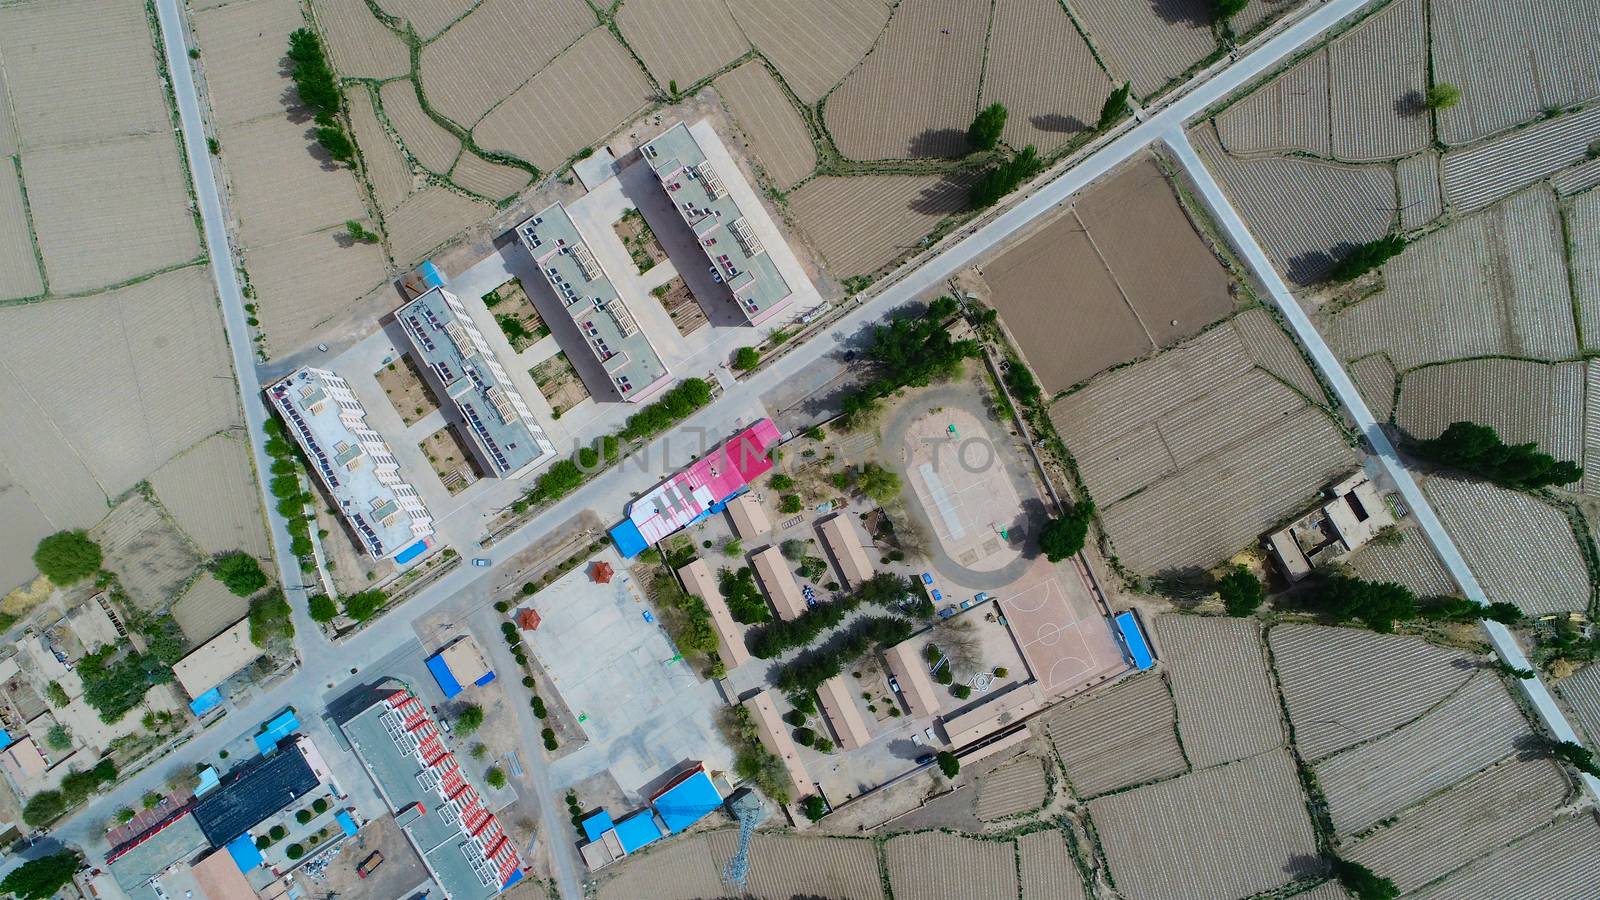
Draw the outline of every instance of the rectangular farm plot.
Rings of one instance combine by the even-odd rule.
[[[1145,97],[1156,93],[1216,49],[1216,42],[1210,26],[1212,15],[1205,0],[1185,0],[1156,4],[1140,0],[1077,0],[1069,5],[1102,52],[1117,81],[1129,81],[1136,96]]]
[[[22,149],[32,149],[139,134],[168,133],[171,126],[158,71],[155,40],[143,4],[98,2],[94,0],[39,0],[0,5],[0,49]]]
[[[1155,347],[1076,215],[1069,212],[984,267],[984,278],[992,290],[992,301],[1047,394],[1054,394],[1112,366],[1151,352]]]
[[[1314,767],[1318,781],[1326,795],[1334,825],[1342,835],[1361,831],[1435,792],[1518,751],[1522,740],[1531,733],[1519,707],[1493,672],[1480,672],[1456,693],[1418,719],[1379,739],[1330,757]]]
[[[1037,758],[1024,756],[978,778],[977,816],[983,821],[991,821],[1025,813],[1042,807],[1047,799],[1047,780],[1043,761]]]
[[[594,25],[593,11],[581,0],[556,0],[535,4],[511,0],[484,0],[440,37],[423,46],[418,68],[432,108],[460,125],[471,129],[489,110],[509,96]],[[574,115],[581,105],[573,105],[568,112]],[[604,76],[603,70],[595,71],[596,79]]]
[[[473,132],[478,144],[485,149],[510,153],[546,171],[556,168],[569,157],[600,140],[650,100],[650,86],[634,60],[606,29],[597,29],[590,32],[488,114]]]
[[[858,0],[815,0],[803,5],[787,0],[738,0],[730,5],[736,19],[760,51],[775,65],[782,77],[803,103],[814,104],[851,71],[870,50],[891,15],[892,5]]]
[[[162,127],[153,134],[24,153],[22,167],[33,224],[53,293],[70,293],[100,288],[197,258],[200,246],[178,147],[171,133]]]
[[[363,173],[371,187],[374,199],[381,210],[386,213],[399,205],[412,191],[416,180],[409,162],[378,118],[374,101],[369,87],[365,85],[351,85],[345,91],[346,105],[352,125],[353,136],[360,150]]]
[[[37,568],[31,559],[38,540],[58,530],[45,516],[44,512],[23,487],[14,484],[0,487],[0,556],[0,587],[5,589],[22,584],[37,574]]]
[[[1398,542],[1375,541],[1362,548],[1348,562],[1360,577],[1370,581],[1399,583],[1409,588],[1419,597],[1453,595],[1459,590],[1423,532],[1417,529],[1406,529],[1398,532]]]
[[[1425,491],[1491,602],[1513,602],[1528,616],[1540,616],[1589,608],[1590,588],[1588,570],[1565,513],[1528,495],[1482,483],[1433,477],[1424,484]]]
[[[1156,630],[1170,669],[1179,730],[1186,753],[1197,768],[1220,764],[1283,746],[1286,740],[1277,697],[1267,672],[1259,624],[1252,619],[1212,618],[1168,614],[1156,618]]]
[[[209,269],[193,266],[89,298],[0,309],[0,352],[8,361],[9,378],[34,397],[50,397],[48,409],[37,414],[67,441],[70,455],[87,464],[95,482],[114,496],[132,487],[169,458],[207,436],[239,423],[238,401]]]
[[[1232,312],[1231,277],[1194,228],[1164,173],[1147,158],[1088,190],[1077,202],[1077,214],[1148,334],[1162,347],[1198,333],[1202,328]]]
[[[1194,897],[1241,897],[1255,894],[1293,880],[1302,861],[1317,856],[1317,845],[1296,771],[1287,753],[1274,751],[1224,766],[1198,771],[1180,778],[1090,801],[1088,807],[1117,887],[1126,896],[1152,900],[1187,900]]]
[[[962,896],[968,900],[1014,900],[1018,890],[1015,850],[1011,841],[980,840],[941,832],[922,832],[893,837],[885,843],[883,849],[892,895],[898,900],[941,900],[950,896],[951,886],[960,885]]]
[[[749,46],[724,0],[653,0],[644,4],[623,5],[615,20],[629,46],[638,54],[659,85],[669,89],[674,83],[682,91],[748,51]]]
[[[1585,158],[1592,143],[1600,133],[1600,108],[1592,107],[1583,111],[1536,124],[1482,144],[1446,153],[1441,164],[1441,176],[1445,197],[1456,210],[1463,211],[1477,209]]]
[[[1189,768],[1178,740],[1173,702],[1165,682],[1157,675],[1142,675],[1123,681],[1044,714],[1039,721],[1061,758],[1069,782],[1079,796],[1087,797],[1185,772]]]
[[[947,216],[967,209],[968,178],[958,175],[864,175],[860,176],[819,176],[792,192],[789,209],[838,278],[873,274],[920,248],[922,240]]]
[[[1565,215],[1570,251],[1571,280],[1576,304],[1579,308],[1580,320],[1585,351],[1600,350],[1600,191],[1590,191],[1573,199]]]
[[[23,511],[16,521],[0,517],[7,535],[16,538],[28,532],[26,523],[39,521],[27,511],[30,506],[38,509],[38,517],[50,525],[21,547],[26,568],[13,580],[7,580],[6,587],[17,584],[36,570],[30,558],[38,538],[56,530],[93,525],[107,514],[108,498],[92,472],[50,418],[53,408],[11,373],[0,371],[0,420],[9,424],[0,430],[0,469],[5,472],[6,506]],[[0,329],[14,327],[19,307],[0,307]]]
[[[1517,896],[1539,897],[1543,900],[1584,900],[1593,896],[1595,883],[1600,882],[1600,829],[1592,812],[1585,811],[1562,820],[1510,845],[1501,848],[1434,885],[1413,895],[1421,900],[1489,900]]]
[[[1563,460],[1580,460],[1584,449],[1582,423],[1585,394],[1585,364],[1580,362],[1549,364],[1525,360],[1491,358],[1467,360],[1431,366],[1410,372],[1404,377],[1394,417],[1396,424],[1417,440],[1435,438],[1455,421],[1469,421],[1492,426],[1507,443],[1536,442],[1543,451]]]
[[[385,254],[380,245],[347,242],[342,227],[328,229],[245,250],[241,255],[257,294],[258,317],[269,344],[275,352],[291,352],[312,342],[320,328],[358,304],[360,299],[384,281],[387,272]]]
[[[877,848],[872,840],[799,835],[777,832],[759,832],[753,837],[749,853],[749,870],[746,890],[754,896],[775,897],[807,896],[860,898],[874,900],[883,896],[882,880],[879,872]],[[712,857],[719,873],[723,871],[738,846],[738,831],[729,829],[707,835]],[[725,886],[715,893],[726,893]],[[652,891],[643,896],[655,896]]]
[[[492,163],[464,149],[450,173],[451,180],[460,187],[495,201],[499,201],[517,194],[533,180],[531,174],[524,169]]]
[[[159,468],[150,477],[151,486],[178,525],[203,552],[209,555],[239,549],[259,558],[269,558],[270,554],[255,473],[246,443],[226,434],[218,434],[207,438]]]
[[[810,173],[816,165],[816,151],[810,131],[777,82],[759,60],[752,60],[717,78],[714,85],[745,132],[749,135],[753,153],[758,163],[779,190],[787,190]]]
[[[1401,814],[1396,820],[1342,852],[1344,856],[1394,880],[1401,891],[1411,891],[1490,851],[1553,820],[1556,810],[1565,803],[1572,786],[1563,772],[1549,760],[1514,757],[1466,779],[1433,798]]]
[[[965,131],[975,115],[991,6],[962,0],[902,0],[896,8],[884,33],[864,60],[829,97],[823,113],[841,155],[862,160],[963,155],[969,148]]]
[[[1030,833],[1017,838],[1022,900],[1088,900],[1081,873],[1061,831],[1050,830]]]
[[[1429,118],[1421,102],[1428,83],[1427,30],[1423,0],[1399,0],[1332,42],[1328,49],[1330,90],[1332,155],[1337,158],[1358,161],[1393,158],[1428,148],[1431,139]]]
[[[146,611],[160,610],[185,587],[201,561],[177,527],[158,506],[137,493],[122,502],[91,530],[91,536],[101,546],[106,558],[106,567],[115,573],[135,605]]]
[[[299,124],[273,117],[223,129],[220,138],[234,206],[239,220],[240,242],[249,249],[366,216],[366,209],[348,168],[333,164],[316,144],[310,122]]]
[[[477,0],[382,0],[377,4],[380,9],[412,27],[423,40],[433,39],[448,26],[459,19],[477,4]]]
[[[234,594],[210,573],[203,573],[172,606],[170,610],[185,637],[195,644],[200,644],[221,633],[249,612],[248,600]]]
[[[36,256],[29,220],[17,168],[10,159],[0,158],[0,301],[29,297],[43,292],[44,286]]]
[[[409,268],[433,250],[472,224],[487,219],[495,209],[491,206],[434,184],[415,194],[386,216],[385,223],[396,263],[402,268]]]
[[[274,0],[248,0],[194,13],[193,20],[197,41],[203,51],[205,83],[214,121],[218,126],[238,123],[272,113],[287,114],[289,105],[298,101],[287,73],[288,34],[306,24],[298,6]]]
[[[1003,137],[1007,144],[1019,148],[1031,143],[1047,154],[1096,124],[1100,110],[1113,85],[1058,0],[1012,0],[995,4],[990,31],[980,108],[999,101],[1010,111]]]

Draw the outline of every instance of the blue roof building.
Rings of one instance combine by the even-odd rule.
[[[630,854],[664,836],[664,832],[655,820],[655,815],[652,810],[646,809],[640,811],[616,824],[615,831],[624,853]]]
[[[1154,660],[1136,617],[1132,610],[1119,613],[1115,619],[1119,638],[1126,657],[1136,669],[1143,671],[1152,667]]]
[[[694,825],[722,804],[723,798],[713,782],[703,769],[698,768],[657,795],[652,804],[670,834],[677,834]]]
[[[254,740],[260,754],[265,755],[271,752],[284,739],[299,729],[300,723],[295,714],[292,710],[286,710],[270,721],[263,732],[255,736]]]

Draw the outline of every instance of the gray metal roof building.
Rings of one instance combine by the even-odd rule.
[[[504,478],[517,478],[540,462],[553,459],[555,450],[460,300],[437,286],[400,308],[394,313],[435,389],[456,408],[479,463],[487,473]]]
[[[742,179],[739,171],[718,172],[686,125],[680,122],[642,147],[642,155],[651,165],[672,203],[698,240],[698,244],[712,265],[713,274],[727,286],[742,314],[753,325],[762,323],[790,300],[792,292],[735,199],[729,193],[723,179]]]
[[[271,755],[232,770],[224,778],[221,786],[195,803],[192,817],[213,846],[221,847],[316,788],[319,782],[300,750],[292,741],[283,741]]]
[[[669,383],[667,367],[581,235],[564,206],[558,202],[517,226],[516,232],[523,245],[533,257],[543,277],[585,337],[585,341],[625,401],[639,401]]]

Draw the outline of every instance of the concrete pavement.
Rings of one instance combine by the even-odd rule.
[[[1233,205],[1195,151],[1181,127],[1173,127],[1162,138],[1187,171],[1207,205],[1233,245],[1264,286],[1331,386],[1348,414],[1397,488],[1458,586],[1468,598],[1486,606],[1489,601],[1476,578],[1341,363],[1296,300]],[[1582,743],[1538,675],[1518,681],[1546,728],[1560,740]],[[1496,652],[1506,664],[1521,669],[1533,669],[1510,630],[1500,623],[1484,620],[1483,625]],[[1583,773],[1581,778],[1592,797],[1600,797],[1600,780]]]

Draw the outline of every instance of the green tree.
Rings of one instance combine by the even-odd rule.
[[[1550,749],[1551,755],[1556,759],[1571,766],[1580,771],[1595,777],[1600,777],[1600,765],[1597,765],[1592,752],[1580,744],[1570,741],[1552,742]]]
[[[454,728],[457,734],[462,737],[469,736],[477,731],[482,725],[484,721],[484,712],[481,706],[474,704],[468,704],[459,713],[454,723]]]
[[[863,494],[881,504],[887,503],[898,497],[902,489],[900,479],[895,473],[884,468],[875,463],[869,462],[863,467],[858,482],[858,486]]]
[[[773,491],[781,492],[790,490],[794,485],[794,481],[793,477],[785,473],[780,472],[772,475],[769,481],[769,486]]]
[[[351,219],[346,222],[346,232],[352,241],[367,244],[374,244],[379,242],[380,236],[376,233],[366,229],[360,221]]]
[[[302,103],[318,114],[329,115],[337,111],[340,101],[340,94],[336,79],[318,36],[311,29],[301,28],[291,33],[288,55],[291,62],[291,75]]]
[[[1425,99],[1425,103],[1428,108],[1434,110],[1444,110],[1452,108],[1460,102],[1462,94],[1460,89],[1455,84],[1447,82],[1439,82],[1428,89]]]
[[[1223,24],[1244,10],[1249,0],[1212,0],[1212,8],[1214,20]]]
[[[1059,562],[1075,555],[1082,550],[1087,537],[1088,527],[1095,510],[1094,503],[1087,499],[1075,505],[1064,517],[1052,519],[1044,525],[1039,536],[1040,547],[1050,562]]]
[[[1010,159],[984,172],[975,183],[969,193],[969,201],[972,207],[982,209],[992,205],[1043,169],[1043,162],[1038,158],[1036,148],[1030,144]]]
[[[63,725],[57,723],[49,728],[46,738],[47,747],[56,751],[65,751],[70,749],[72,745],[71,735]]]
[[[1380,876],[1361,864],[1334,856],[1333,862],[1335,875],[1348,892],[1360,900],[1393,900],[1400,895],[1396,885],[1391,879]]]
[[[1407,244],[1406,238],[1396,233],[1392,233],[1369,242],[1352,247],[1329,271],[1328,280],[1335,282],[1343,282],[1352,280],[1377,268],[1404,250]]]
[[[745,624],[762,624],[771,620],[771,611],[755,584],[752,570],[748,567],[742,567],[736,571],[723,568],[719,575],[719,588],[735,621]]]
[[[1008,109],[1000,103],[993,103],[977,113],[967,132],[968,141],[974,149],[982,151],[992,150],[997,146],[1006,124],[1008,116]]]
[[[804,508],[804,503],[800,495],[791,493],[785,494],[780,498],[779,511],[784,514],[792,514],[801,512]]]
[[[388,597],[383,591],[374,589],[346,596],[344,600],[345,613],[357,621],[364,621],[372,617],[387,601]]]
[[[352,163],[355,157],[355,146],[348,136],[338,127],[333,125],[317,126],[315,132],[317,141],[328,153],[331,158],[339,162]]]
[[[249,604],[249,629],[252,642],[264,649],[274,638],[289,639],[295,635],[291,607],[281,591],[274,589],[255,597]]]
[[[486,772],[485,779],[489,786],[496,789],[502,789],[506,786],[508,782],[506,774],[499,766],[492,767]]]
[[[760,353],[756,348],[748,346],[737,348],[732,361],[732,367],[737,371],[747,371],[752,370],[758,366],[760,361]]]
[[[148,810],[153,809],[160,804],[163,797],[160,793],[153,791],[149,791],[144,794],[141,802],[144,809]]]
[[[70,585],[97,572],[101,567],[103,556],[100,546],[89,538],[84,528],[58,532],[41,539],[32,558],[39,571],[53,583],[60,586]]]
[[[64,707],[71,701],[65,690],[57,681],[50,681],[46,688],[46,696],[52,706],[59,707]]]
[[[1415,617],[1417,612],[1415,595],[1407,588],[1394,582],[1369,582],[1346,574],[1334,573],[1323,577],[1311,595],[1312,603],[1324,613],[1338,621],[1360,620],[1376,632],[1391,632],[1394,622]]]
[[[236,596],[249,597],[267,585],[268,579],[260,564],[253,556],[241,551],[236,551],[219,556],[212,564],[212,573]]]
[[[827,813],[827,804],[821,796],[811,795],[803,799],[801,803],[802,813],[812,822],[820,821]]]
[[[947,778],[953,778],[960,772],[960,762],[953,752],[946,751],[940,751],[936,757],[937,764],[942,774]]]
[[[1018,360],[1011,360],[1008,365],[1004,375],[1007,388],[1018,402],[1026,406],[1036,403],[1042,396],[1042,389],[1027,366]]]
[[[1489,603],[1482,608],[1481,618],[1497,622],[1502,624],[1513,625],[1522,621],[1525,616],[1521,609],[1513,603],[1502,601]]]
[[[1097,126],[1098,130],[1104,130],[1122,119],[1126,114],[1128,110],[1131,91],[1131,83],[1126,82],[1111,91],[1104,103],[1101,110]]]
[[[48,900],[67,884],[82,865],[82,860],[76,851],[68,850],[25,862],[7,875],[0,883],[0,892],[10,893],[18,900]]]
[[[334,601],[326,595],[318,594],[308,599],[308,610],[311,618],[316,622],[325,623],[332,621],[337,615],[337,607]]]
[[[1263,587],[1257,576],[1246,567],[1241,565],[1234,568],[1218,580],[1218,592],[1223,602],[1228,615],[1242,617],[1252,615],[1263,601]]]
[[[61,816],[66,811],[68,804],[61,790],[47,790],[39,792],[30,797],[23,809],[23,819],[26,824],[36,828],[47,826]]]
[[[1559,461],[1550,455],[1539,451],[1535,443],[1506,445],[1493,427],[1465,421],[1451,423],[1437,438],[1414,443],[1413,450],[1422,458],[1434,464],[1514,490],[1533,490],[1543,487],[1569,484],[1581,478],[1583,469],[1570,461]]]

